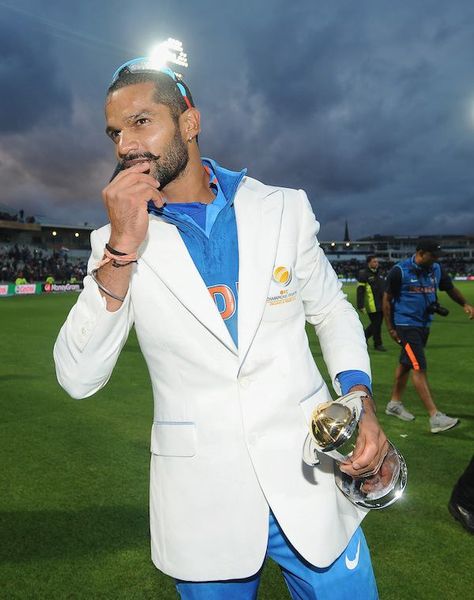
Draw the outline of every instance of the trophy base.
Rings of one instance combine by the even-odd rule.
[[[388,507],[401,497],[407,483],[407,467],[403,457],[389,441],[389,449],[379,470],[373,475],[356,479],[344,473],[339,469],[339,465],[335,462],[335,481],[338,488],[351,502],[363,508],[372,509],[380,509]]]

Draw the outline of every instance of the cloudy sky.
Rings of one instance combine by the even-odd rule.
[[[347,218],[352,239],[377,233],[412,234],[457,233],[474,235],[474,1],[413,0],[401,4],[386,0],[252,0],[173,0],[0,0],[0,204],[76,224],[86,221],[100,225],[106,220],[99,195],[114,167],[112,143],[104,135],[103,103],[105,91],[115,68],[129,58],[145,54],[154,43],[171,36],[183,40],[190,64],[185,76],[202,114],[203,130],[200,140],[202,152],[230,168],[248,167],[249,174],[270,184],[304,188],[322,225],[320,239],[342,238]]]

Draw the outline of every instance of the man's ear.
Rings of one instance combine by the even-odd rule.
[[[184,112],[180,116],[180,126],[182,134],[185,139],[189,141],[197,137],[201,130],[200,125],[200,113],[195,107],[191,107]]]

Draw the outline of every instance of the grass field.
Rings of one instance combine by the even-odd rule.
[[[0,450],[1,454],[0,491],[0,599],[142,599],[165,600],[176,598],[173,582],[155,569],[149,559],[148,504],[149,433],[152,416],[151,387],[135,336],[131,335],[107,388],[84,402],[71,400],[56,384],[52,359],[52,345],[68,310],[76,300],[76,295],[41,296],[0,299],[1,346],[0,351]],[[474,539],[450,517],[446,507],[452,487],[473,453],[473,424],[474,322],[469,322],[460,308],[443,296],[442,302],[451,309],[451,315],[434,323],[428,349],[430,380],[438,406],[447,413],[462,418],[459,427],[438,435],[429,434],[427,418],[412,388],[408,388],[405,403],[417,418],[409,424],[385,415],[383,409],[389,395],[399,349],[385,337],[388,353],[372,353],[374,390],[381,421],[388,436],[406,457],[410,479],[405,497],[395,507],[369,514],[363,526],[370,545],[382,600],[455,599],[473,597]],[[269,562],[264,570],[259,599],[271,600],[289,598],[277,567]],[[458,286],[474,304],[474,283]],[[315,359],[321,366],[321,355],[313,334],[309,332]],[[354,299],[355,287],[347,287],[350,298]]]

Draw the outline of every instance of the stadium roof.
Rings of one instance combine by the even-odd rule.
[[[12,216],[16,215],[18,212],[18,211],[7,205],[2,203],[0,203],[0,212],[6,213],[11,215]]]
[[[82,229],[91,230],[96,228],[96,225],[89,223],[85,222],[80,224],[66,224],[60,220],[45,216],[35,216],[35,222],[40,224],[43,227],[56,227],[64,229]]]
[[[474,240],[474,236],[465,234],[441,234],[436,234],[410,235],[406,235],[394,234],[386,235],[376,234],[372,236],[368,236],[358,239],[357,241],[369,242],[374,241],[380,242],[381,241],[408,240],[418,240],[420,237],[425,238],[444,240],[449,239],[456,240],[460,239],[469,240]]]

